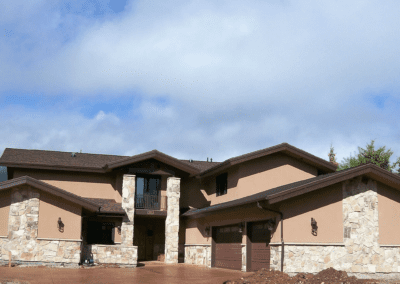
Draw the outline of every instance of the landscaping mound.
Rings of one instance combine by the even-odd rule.
[[[242,278],[237,280],[233,280],[225,281],[224,284],[323,284],[339,284],[377,283],[388,283],[388,281],[379,280],[373,279],[358,279],[354,276],[349,277],[345,271],[338,271],[333,268],[329,268],[322,271],[315,275],[308,273],[300,273],[292,277],[285,273],[280,271],[272,270],[262,269],[247,277]],[[398,282],[391,282],[394,283],[400,283]]]

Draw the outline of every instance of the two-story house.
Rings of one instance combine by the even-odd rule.
[[[288,144],[285,143],[230,159],[223,162],[180,160],[155,150],[130,157],[122,156],[6,148],[0,160],[0,166],[7,166],[8,180],[0,183],[0,260],[8,262],[10,253],[12,261],[30,264],[44,264],[77,265],[90,258],[99,263],[114,263],[123,266],[136,266],[138,261],[158,260],[170,263],[184,262],[188,264],[252,271],[265,267],[292,272],[317,272],[329,267],[349,272],[368,273],[387,272],[400,272],[400,221],[400,177],[371,164],[336,172],[337,164],[319,158]]]

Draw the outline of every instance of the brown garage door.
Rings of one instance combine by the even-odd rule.
[[[242,235],[239,231],[238,223],[234,225],[227,226],[221,227],[213,227],[213,233],[214,247],[213,252],[214,262],[214,266],[219,268],[223,268],[241,270],[242,266],[242,255],[241,251]]]
[[[250,251],[248,252],[248,256],[250,264],[249,271],[256,271],[262,268],[270,269],[270,248],[269,244],[271,235],[269,230],[267,229],[267,225],[266,220],[262,222],[256,222],[248,224],[248,228],[250,240]]]

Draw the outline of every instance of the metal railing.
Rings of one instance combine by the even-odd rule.
[[[140,209],[165,210],[166,210],[166,203],[167,197],[163,195],[160,199],[158,195],[154,195],[144,194],[142,195],[136,195],[135,200],[136,200],[135,204],[135,208]]]

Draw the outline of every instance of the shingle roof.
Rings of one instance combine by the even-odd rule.
[[[197,161],[193,160],[191,163],[189,160],[179,160],[185,163],[194,167],[195,167],[201,171],[204,171],[209,169],[217,165],[221,164],[221,162],[213,162],[201,161]]]
[[[126,158],[129,156],[106,155],[98,154],[76,153],[75,157],[71,157],[71,152],[50,151],[44,150],[32,150],[22,149],[6,148],[0,159],[0,163],[7,163],[39,165],[54,166],[76,167],[87,168],[96,168],[100,169],[107,163],[115,161]]]
[[[151,151],[133,156],[106,155],[100,154],[76,153],[75,157],[71,157],[71,152],[50,151],[42,150],[34,150],[6,148],[3,154],[0,158],[0,165],[13,167],[55,168],[65,170],[75,170],[104,172],[106,166],[115,167],[144,156],[153,154],[158,157],[165,158],[167,162],[175,163],[177,167],[194,174],[203,176],[210,175],[236,164],[278,152],[283,152],[306,161],[311,164],[328,172],[335,170],[335,166],[331,163],[286,143],[281,144],[270,147],[228,159],[222,162],[193,161],[176,159],[156,150]],[[196,169],[200,171],[197,174]]]
[[[97,204],[101,207],[99,212],[102,213],[125,213],[125,211],[122,207],[122,203],[118,203],[113,199],[90,198],[83,198],[85,199],[92,202]]]
[[[74,158],[71,156],[71,152],[50,151],[44,150],[34,150],[22,149],[6,148],[3,154],[0,158],[0,164],[4,163],[5,164],[9,163],[16,164],[36,165],[64,167],[75,167],[100,170],[107,164],[129,158],[130,156],[109,155],[81,153],[76,153]],[[201,171],[206,170],[221,163],[218,162],[196,161],[191,162],[188,160],[179,160],[183,163],[196,168]]]

